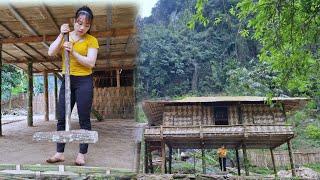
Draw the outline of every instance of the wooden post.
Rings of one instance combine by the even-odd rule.
[[[239,152],[238,148],[235,149],[236,153],[236,157],[237,165],[238,175],[241,176],[240,162],[239,157]]]
[[[244,163],[245,172],[246,176],[249,176],[249,166],[248,168],[249,164],[248,158],[247,155],[246,146],[244,143],[242,146],[243,151]]]
[[[141,147],[141,142],[137,142],[136,145],[137,145],[136,148],[136,159],[135,163],[136,161],[135,168],[136,173],[139,173],[140,167],[140,161]]]
[[[161,163],[162,161],[161,166],[161,173],[164,174],[165,172],[166,159],[165,148],[165,144],[163,138],[161,141],[161,157],[162,155],[161,160],[162,160]]]
[[[295,177],[296,176],[294,164],[293,154],[292,149],[291,142],[289,139],[287,142],[289,154],[290,161],[292,173],[292,176]]]
[[[272,161],[274,171],[275,177],[277,177],[277,173],[275,161],[274,156],[273,150],[271,147],[270,150]]]
[[[169,150],[169,174],[173,173],[172,172],[172,148],[170,145]]]
[[[49,107],[48,92],[48,73],[46,72],[45,71],[43,75],[44,79],[44,92],[45,108],[45,118],[44,116],[45,121],[49,121]]]
[[[0,43],[0,103],[2,98],[2,93],[1,89],[2,83],[2,43]],[[0,136],[3,136],[2,131],[2,118],[1,107],[1,103],[0,104]]]
[[[145,140],[144,147],[144,151],[145,149],[144,154],[144,168],[145,166],[144,172],[147,173],[148,173],[148,169],[149,171],[148,166],[148,144]]]
[[[205,150],[203,146],[204,146],[202,142],[201,148],[202,158],[202,168],[203,174],[206,174],[206,167],[205,154]]]
[[[32,68],[33,64],[33,63],[31,59],[28,59],[28,116],[27,120],[28,126],[33,126],[33,66]]]
[[[58,117],[58,88],[57,77],[55,73],[54,76],[54,90],[55,104],[55,118],[57,121]]]

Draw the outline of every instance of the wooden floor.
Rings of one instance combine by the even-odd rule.
[[[86,165],[89,166],[95,166],[133,170],[135,169],[136,153],[136,142],[139,136],[143,133],[142,127],[145,125],[134,122],[134,120],[127,120],[120,119],[116,120],[105,120],[102,122],[92,121],[92,129],[98,131],[99,135],[99,140],[96,144],[90,145]],[[8,163],[13,164],[48,164],[44,161],[55,153],[56,144],[45,142],[33,142],[32,139],[33,132],[42,131],[55,131],[56,121],[52,120],[45,122],[42,120],[34,120],[34,127],[27,127],[26,121],[18,121],[11,123],[5,123],[2,128],[4,137],[0,137],[0,152],[1,156],[0,160],[0,164],[4,164]],[[73,165],[77,154],[79,150],[78,144],[67,144],[65,151],[65,162],[60,163],[64,165]],[[73,119],[72,126],[74,129],[79,128],[79,123]]]

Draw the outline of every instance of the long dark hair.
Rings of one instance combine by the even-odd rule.
[[[86,18],[90,23],[90,27],[87,33],[90,34],[90,31],[93,19],[93,14],[90,8],[86,6],[82,6],[82,7],[78,9],[75,15],[75,20],[77,20],[80,15],[84,15]]]

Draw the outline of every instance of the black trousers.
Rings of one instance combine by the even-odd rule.
[[[70,103],[71,107],[71,112],[76,102],[77,103],[77,107],[79,119],[80,128],[82,129],[91,130],[90,114],[92,105],[93,95],[93,79],[91,75],[86,76],[70,76],[70,81],[71,99]],[[66,124],[65,117],[65,81],[64,78],[59,92],[58,111],[58,116],[57,131],[65,131],[65,122]],[[88,150],[88,144],[80,144],[79,147],[80,148],[79,153],[86,154]],[[65,143],[57,143],[57,152],[64,153]]]
[[[219,163],[221,172],[222,171],[226,171],[226,158],[223,158],[219,157]]]

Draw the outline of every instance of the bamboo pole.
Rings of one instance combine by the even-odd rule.
[[[276,178],[277,176],[277,171],[275,161],[273,150],[271,147],[270,150],[272,161],[274,172]]]
[[[45,118],[44,116],[45,121],[49,121],[49,107],[48,92],[48,73],[46,72],[45,71],[43,76],[44,78],[44,92],[45,108]]]
[[[0,43],[0,103],[2,98],[1,95],[2,97],[1,85],[2,87],[2,43]],[[2,115],[1,111],[2,107],[1,106],[1,102],[0,105],[0,136],[3,136],[2,131]]]
[[[248,168],[249,164],[246,148],[246,146],[244,143],[242,146],[243,151],[244,163],[245,172],[246,176],[249,176],[249,166]]]
[[[32,105],[33,99],[33,71],[32,73],[33,69],[32,70],[33,63],[31,59],[28,59],[28,115],[27,122],[29,127],[33,126],[33,103]]]
[[[296,175],[295,171],[294,162],[292,148],[291,142],[289,139],[287,142],[289,154],[291,168],[292,172],[292,176],[295,177]]]
[[[236,155],[237,167],[238,175],[241,176],[240,162],[239,157],[239,151],[237,147],[235,150],[236,151]]]
[[[69,52],[66,50],[64,50],[65,64],[65,112],[66,124],[65,129],[66,131],[70,131],[71,127],[71,101],[70,77],[70,63]],[[69,34],[65,32],[64,37],[65,42],[69,41]]]
[[[138,173],[139,173],[140,167],[140,161],[141,147],[141,142],[137,142],[136,145],[136,155],[135,164],[136,162],[135,167],[135,172]]]
[[[54,75],[54,90],[55,104],[55,119],[58,120],[58,88],[57,77],[58,76]]]

